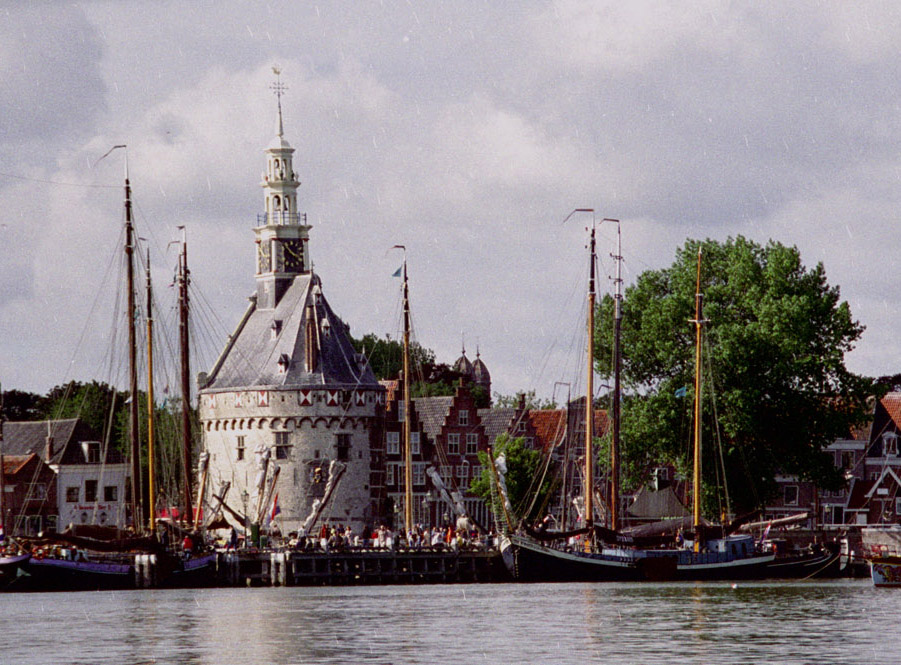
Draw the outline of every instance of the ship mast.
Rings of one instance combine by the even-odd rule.
[[[587,374],[585,408],[585,497],[584,502],[586,526],[590,528],[593,523],[593,494],[594,490],[593,475],[593,449],[594,417],[592,400],[593,392],[594,358],[594,314],[596,298],[595,281],[596,249],[595,226],[592,222],[590,237],[590,266],[588,292],[587,341]]]
[[[193,519],[192,498],[192,460],[190,401],[190,370],[188,316],[188,296],[189,274],[187,266],[187,251],[184,226],[181,226],[182,233],[181,252],[178,265],[179,311],[179,342],[180,354],[182,406],[182,431],[183,469],[185,519],[189,525]]]
[[[605,218],[602,222],[614,222],[617,226],[617,246],[614,258],[616,263],[614,308],[614,328],[613,371],[614,377],[612,415],[611,462],[611,475],[609,501],[610,507],[610,522],[608,527],[617,532],[620,524],[619,511],[620,480],[621,396],[621,328],[623,315],[622,310],[622,279],[621,272],[622,258],[620,225],[619,220]]]
[[[154,394],[153,371],[153,330],[152,293],[150,259],[149,247],[147,253],[146,276],[146,312],[147,320],[146,324],[147,336],[147,400],[148,426],[147,430],[148,440],[148,523],[151,534],[155,533],[155,451],[154,428]]]
[[[403,275],[403,313],[404,321],[403,344],[403,382],[404,404],[404,454],[405,476],[405,527],[407,538],[412,531],[413,527],[412,451],[411,444],[411,397],[410,374],[410,312],[408,278],[405,248],[398,246],[404,250]]]
[[[5,485],[4,456],[3,452],[4,446],[3,430],[5,418],[2,385],[0,385],[0,536],[6,537],[5,509],[4,505]]]
[[[701,513],[701,389],[701,355],[702,329],[705,322],[702,316],[702,305],[703,297],[700,291],[701,249],[699,246],[698,253],[696,290],[695,303],[696,307],[695,318],[691,322],[695,324],[696,334],[695,365],[695,376],[694,389],[695,393],[694,410],[693,478],[693,525],[695,532],[694,546],[695,551],[699,551],[700,545]]]
[[[125,244],[127,287],[128,352],[129,366],[129,433],[132,468],[131,500],[133,513],[133,524],[136,533],[141,533],[143,528],[140,454],[138,424],[138,396],[136,336],[136,317],[134,263],[134,234],[130,182],[128,177],[126,160],[125,197]]]

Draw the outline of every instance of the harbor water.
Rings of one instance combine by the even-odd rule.
[[[895,622],[901,614],[901,590],[877,589],[867,580],[723,583],[535,584],[492,584],[308,588],[237,588],[202,590],[161,590],[0,595],[0,661],[5,665],[54,664],[203,664],[266,665],[296,663],[460,664],[565,663],[901,663],[901,644],[895,641]]]

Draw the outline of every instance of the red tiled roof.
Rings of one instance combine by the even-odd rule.
[[[565,410],[529,410],[528,416],[532,426],[535,430],[537,442],[545,451],[556,446],[564,438],[566,426]]]
[[[901,393],[894,392],[892,393],[888,393],[882,398],[881,402],[887,413],[897,428],[901,430]]]
[[[32,460],[37,455],[34,453],[27,455],[3,455],[3,472],[5,476],[11,476],[16,474]]]

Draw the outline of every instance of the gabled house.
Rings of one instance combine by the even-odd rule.
[[[47,531],[64,528],[71,523],[104,525],[124,528],[128,522],[127,503],[129,470],[123,455],[111,445],[104,446],[99,436],[80,419],[63,419],[43,421],[9,422],[4,424],[4,454],[19,456],[37,455],[55,474],[54,513],[40,519],[41,529]],[[30,524],[37,524],[37,520],[31,520]]]

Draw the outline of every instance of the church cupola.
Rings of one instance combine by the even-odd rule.
[[[309,253],[308,227],[305,214],[298,211],[297,190],[300,184],[293,167],[293,149],[284,136],[281,98],[287,88],[280,80],[280,69],[275,65],[276,81],[271,87],[277,98],[276,136],[266,149],[266,169],[262,175],[261,185],[264,191],[264,212],[258,215],[255,229],[257,252],[257,306],[263,309],[273,309],[297,275],[310,273],[312,268]]]

